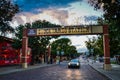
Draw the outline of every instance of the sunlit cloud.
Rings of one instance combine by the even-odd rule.
[[[66,21],[68,17],[68,11],[66,10],[61,10],[50,9],[46,10],[43,10],[42,13],[35,14],[26,12],[23,12],[16,15],[13,19],[13,24],[15,20],[16,21],[20,24],[31,23],[37,20],[45,20],[55,24],[66,25],[67,25],[67,22]]]
[[[66,25],[67,24],[66,20],[68,17],[68,11],[66,10],[61,10],[49,9],[50,10],[45,10],[42,12],[53,17],[53,19],[57,19],[60,23],[62,25]]]

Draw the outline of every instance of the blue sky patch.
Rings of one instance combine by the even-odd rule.
[[[51,7],[56,8],[61,8],[65,7],[63,8],[71,6],[69,4],[74,2],[81,1],[83,0],[13,0],[15,4],[16,2],[20,7],[21,10],[27,12],[37,12],[37,8],[38,9],[42,8],[40,9],[44,8],[47,8]]]

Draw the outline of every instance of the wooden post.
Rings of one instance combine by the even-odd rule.
[[[23,68],[27,68],[28,67],[27,62],[27,53],[28,41],[27,33],[27,29],[24,29],[23,32],[22,45],[22,66]]]
[[[104,51],[104,65],[103,66],[104,70],[111,70],[110,56],[110,49],[109,40],[109,36],[108,25],[104,25],[103,28],[103,37]]]

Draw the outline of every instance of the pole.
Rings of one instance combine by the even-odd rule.
[[[49,44],[48,49],[48,63],[51,63],[51,49]]]
[[[108,27],[109,26],[105,25],[103,27],[103,36],[104,50],[104,63],[103,68],[106,70],[111,70],[110,56],[110,51],[109,40],[109,36]]]
[[[27,68],[28,67],[27,62],[27,52],[28,40],[27,33],[27,29],[24,29],[23,32],[22,45],[22,58],[21,56],[22,60],[22,66],[23,68]]]

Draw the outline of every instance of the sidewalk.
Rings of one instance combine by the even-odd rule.
[[[107,77],[111,80],[120,80],[120,65],[115,64],[111,64],[112,68],[112,70],[107,71],[103,69],[103,63],[97,62],[93,63],[93,65],[90,61],[89,64],[92,68],[93,68],[99,72],[103,75]]]
[[[28,68],[25,69],[20,66],[12,66],[6,67],[8,66],[4,67],[0,67],[0,75],[2,75],[16,72],[21,71],[33,69],[43,67],[55,65],[57,64],[36,64],[34,65],[29,65]]]

